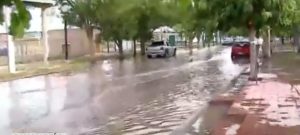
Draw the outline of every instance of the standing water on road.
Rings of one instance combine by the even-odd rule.
[[[177,128],[197,110],[205,107],[207,103],[213,95],[229,89],[232,79],[239,75],[246,65],[241,65],[233,64],[230,57],[230,48],[213,47],[200,50],[195,54],[193,62],[189,62],[189,56],[186,54],[180,54],[176,58],[160,59],[149,59],[143,58],[129,59],[121,61],[114,60],[106,61],[101,61],[91,66],[89,71],[67,76],[61,75],[53,75],[37,77],[0,83],[0,135],[8,135],[13,132],[62,132],[74,135],[78,134],[87,135],[126,134],[130,135],[169,134],[173,130]]]

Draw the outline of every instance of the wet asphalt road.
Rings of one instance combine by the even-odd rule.
[[[8,135],[14,132],[59,132],[68,133],[71,135],[83,134],[81,135],[117,135],[124,134],[133,135],[170,134],[171,131],[177,128],[197,110],[205,107],[207,103],[212,96],[228,89],[231,85],[231,80],[237,76],[247,65],[234,64],[231,60],[230,55],[230,48],[214,47],[199,50],[194,55],[194,61],[189,63],[189,57],[187,53],[180,54],[176,57],[168,58],[148,59],[144,58],[128,59],[121,61],[114,60],[108,61],[100,61],[92,65],[87,71],[70,75],[56,75],[42,76],[0,83],[0,135]]]

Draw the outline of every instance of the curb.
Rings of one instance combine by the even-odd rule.
[[[210,100],[207,104],[194,112],[191,117],[184,121],[183,124],[174,130],[172,131],[170,135],[183,135],[187,133],[188,129],[192,129],[191,128],[196,121],[197,121],[199,117],[202,112],[206,111],[205,108],[207,108],[209,105]],[[245,67],[240,73],[241,74],[239,74],[232,79],[227,87],[229,87],[233,84],[231,83],[234,82],[242,76],[243,76],[244,73],[248,70],[249,70],[249,67]],[[213,96],[211,100],[213,100],[214,97]]]
[[[204,107],[199,109],[193,114],[192,115],[192,116],[185,121],[184,124],[183,124],[178,128],[172,131],[170,135],[182,135],[186,134],[187,130],[191,128],[189,127],[193,127],[191,126],[199,119],[197,119],[203,111],[204,111],[206,110],[202,108],[207,108],[208,106],[209,105],[204,105],[206,106],[202,106]]]

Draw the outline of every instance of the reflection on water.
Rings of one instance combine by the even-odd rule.
[[[9,88],[9,84],[7,83],[1,83],[0,86],[0,134],[2,135],[7,134],[10,132],[6,130],[8,130],[10,126],[10,110],[12,106],[11,100],[10,97],[10,93],[11,95]]]
[[[2,135],[10,134],[11,131],[9,131],[11,126],[16,128],[24,125],[38,119],[60,111],[63,109],[67,91],[66,90],[66,77],[56,76],[42,76],[40,77],[30,78],[17,80],[9,82],[0,83],[0,120],[0,134]]]
[[[244,67],[233,63],[230,59],[230,49],[224,49],[211,48],[204,50],[196,56],[193,62],[188,62],[188,55],[186,56],[164,59],[149,59],[141,58],[118,61],[113,60],[100,62],[92,66],[88,72],[80,73],[70,76],[51,75],[18,80],[7,83],[0,83],[0,96],[6,97],[0,99],[0,105],[7,106],[1,108],[0,117],[10,116],[0,122],[0,131],[12,129],[41,129],[39,131],[45,131],[57,129],[61,131],[71,131],[76,133],[100,126],[96,133],[100,134],[104,132],[98,130],[107,130],[107,128],[122,127],[122,132],[130,134],[141,133],[168,133],[179,125],[193,113],[197,109],[205,104],[210,97],[221,90],[225,90],[230,83],[231,79],[235,77]]]

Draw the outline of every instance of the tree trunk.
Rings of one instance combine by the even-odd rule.
[[[201,34],[197,34],[197,48],[200,49],[200,44]]]
[[[250,47],[250,75],[249,79],[254,80],[258,79],[257,78],[257,70],[258,72],[257,67],[258,69],[257,64],[257,58],[256,49],[256,45],[251,44]],[[256,31],[254,27],[250,27],[249,30],[249,38],[251,43],[253,43],[255,39],[256,35]]]
[[[294,45],[296,49],[297,47],[297,53],[300,53],[300,34],[299,29],[296,25],[296,27],[294,27],[294,35],[293,40],[294,38]]]
[[[220,31],[218,31],[217,34],[217,44],[221,44],[221,38]]]
[[[216,43],[215,42],[215,35],[213,35],[212,45],[213,47]]]
[[[114,51],[117,52],[117,46],[119,46],[115,44],[114,47]]]
[[[93,40],[93,28],[88,26],[88,27],[85,28],[88,41],[90,52],[90,56],[94,57],[96,52],[96,48]]]
[[[110,53],[110,48],[109,41],[107,41],[107,53]]]
[[[202,41],[203,47],[206,47],[205,41],[206,43],[205,39],[205,35],[203,34],[202,34]]]
[[[145,41],[143,40],[141,40],[141,55],[145,55]]]
[[[263,43],[261,47],[262,47],[263,57],[266,58],[267,58],[267,45],[268,39],[267,34],[263,34]]]
[[[222,36],[219,32],[219,45],[222,45]]]
[[[119,54],[120,58],[124,58],[123,49],[123,44],[122,40],[118,40],[117,42],[116,40],[116,43],[118,47]]]
[[[211,46],[210,42],[211,44],[210,39],[210,37],[209,37],[205,39],[207,40],[206,41],[209,48]]]
[[[285,41],[284,37],[281,37],[281,40],[283,46],[285,43]]]
[[[189,54],[190,56],[193,55],[193,38],[191,37],[190,36],[188,45],[189,47]]]
[[[136,40],[133,40],[133,56],[136,56],[137,52],[136,54]]]
[[[263,48],[266,50],[263,50],[264,56],[263,54],[264,58],[270,58],[271,56],[271,37],[270,28],[268,28],[267,31],[267,37],[265,43],[262,45],[266,47]]]

